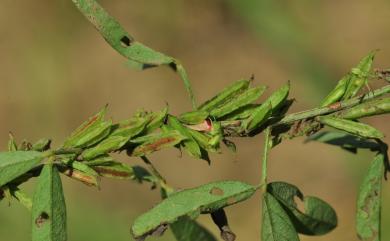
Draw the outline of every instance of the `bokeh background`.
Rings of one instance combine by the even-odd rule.
[[[372,49],[381,49],[376,59],[376,67],[390,67],[390,55],[390,2],[386,0],[355,0],[333,1],[307,0],[285,1],[259,0],[153,0],[105,0],[100,3],[125,26],[136,39],[160,51],[180,59],[188,70],[198,101],[205,100],[233,81],[255,75],[255,84],[267,84],[271,92],[290,79],[292,83],[291,95],[297,100],[291,112],[315,107],[344,74]],[[115,121],[127,118],[138,109],[159,110],[169,103],[171,112],[178,114],[191,108],[181,81],[170,69],[162,67],[140,72],[127,68],[125,60],[111,48],[68,0],[15,1],[1,0],[0,8],[0,143],[5,151],[9,131],[13,132],[18,140],[26,139],[34,141],[42,137],[54,138],[54,146],[60,145],[67,135],[83,121],[109,102],[109,115]],[[372,157],[371,153],[361,152],[357,155],[348,154],[337,148],[315,143],[303,144],[303,139],[296,139],[273,149],[270,159],[270,179],[290,182],[300,187],[305,194],[319,196],[333,205],[339,216],[339,227],[326,236],[310,238],[302,236],[300,240],[350,240],[358,240],[354,231],[355,196],[360,182]],[[130,240],[129,228],[136,216],[147,210],[159,201],[159,192],[150,190],[150,186],[127,181],[103,180],[100,191],[63,177],[68,209],[69,240],[121,241]],[[222,155],[212,155],[212,164],[182,156],[177,150],[166,150],[150,157],[171,184],[178,188],[187,188],[217,180],[235,179],[257,184],[259,180],[262,137],[237,139],[238,153],[233,154],[224,149]],[[260,196],[256,195],[248,201],[227,209],[231,226],[238,236],[238,240],[260,240]],[[30,217],[28,211],[14,201],[10,207],[4,200],[0,205],[0,241],[22,241],[30,239]],[[383,227],[390,225],[389,184],[384,184]],[[389,116],[366,119],[390,137]],[[199,220],[218,236],[218,230],[205,215]],[[383,240],[390,240],[390,230],[384,227]],[[142,164],[121,154],[120,159],[135,164]],[[169,230],[164,237],[149,240],[173,240]],[[24,186],[31,194],[35,182]]]

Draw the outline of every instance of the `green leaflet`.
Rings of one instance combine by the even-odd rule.
[[[371,140],[359,137],[345,132],[335,131],[321,131],[323,132],[318,132],[308,137],[305,141],[305,143],[312,141],[316,141],[332,145],[339,146],[343,149],[349,151],[353,153],[357,153],[357,148],[368,149],[372,151],[380,150],[380,145],[376,142]]]
[[[39,177],[37,185],[34,193],[32,211],[32,241],[67,241],[66,224],[66,209],[61,180],[56,167],[51,164],[45,164]]]
[[[209,115],[209,112],[207,111],[201,110],[197,110],[195,111],[187,112],[180,115],[178,118],[180,121],[186,124],[193,125],[198,124],[206,120]]]
[[[349,79],[349,75],[348,75],[346,76],[345,76],[340,80],[336,86],[324,99],[321,103],[320,106],[323,107],[327,106],[339,101],[344,95],[346,91],[348,84]]]
[[[100,176],[104,177],[120,179],[136,179],[134,172],[132,167],[124,163],[113,161],[109,162],[107,162],[102,165],[97,165],[92,167]]]
[[[208,111],[210,111],[228,102],[232,101],[235,97],[239,95],[245,91],[249,89],[250,81],[248,80],[239,80],[229,86],[225,88],[219,93],[215,96],[201,105],[199,106],[199,110]]]
[[[294,228],[294,227],[285,211],[281,205],[272,195],[268,193],[264,193],[263,198],[262,220],[261,237],[263,241],[299,241],[298,235]]]
[[[297,232],[308,235],[321,235],[329,232],[337,226],[337,218],[336,213],[330,205],[318,198],[309,196],[304,197],[300,190],[296,186],[282,182],[274,182],[267,185],[267,192],[277,199],[284,208],[295,228]],[[305,212],[301,212],[298,208],[294,200],[294,196],[300,198],[304,203]]]
[[[319,122],[330,127],[332,127],[336,129],[342,130],[352,134],[367,138],[383,138],[384,136],[382,133],[373,127],[366,124],[360,123],[331,116],[319,116],[318,118]]]
[[[168,116],[168,122],[167,124],[171,129],[176,130],[181,134],[186,137],[186,139],[182,141],[184,148],[188,153],[190,155],[196,158],[201,158],[202,156],[201,152],[200,147],[196,141],[186,127],[184,127],[176,117],[172,116]]]
[[[219,119],[235,111],[240,108],[249,104],[250,104],[258,99],[264,92],[266,88],[265,86],[259,86],[261,87],[257,87],[246,90],[246,91],[230,100],[222,105],[211,110],[210,111],[210,115],[215,118]]]
[[[338,115],[340,118],[347,119],[357,119],[361,118],[366,117],[383,114],[390,113],[390,98],[380,98],[382,99],[377,99],[367,102],[358,105],[352,108],[348,109],[347,109]]]
[[[83,158],[83,160],[90,160],[98,156],[106,154],[115,151],[117,151],[127,143],[130,138],[125,136],[109,136],[109,137],[100,142],[99,144],[91,148],[87,149],[81,154],[81,158]]]
[[[132,143],[141,143],[141,144],[132,149],[128,149],[128,154],[132,156],[143,156],[149,154],[167,147],[171,147],[176,145],[180,143],[182,141],[186,139],[186,137],[181,134],[177,131],[166,131],[168,132],[152,134],[144,136],[131,140]]]
[[[364,179],[361,185],[357,200],[356,227],[358,235],[361,240],[371,240],[380,241],[381,215],[380,217],[381,207],[382,179],[384,171],[384,167],[385,157],[383,153],[378,153],[372,162]]]
[[[185,217],[179,217],[177,221],[169,225],[177,241],[217,241],[217,239],[204,227],[188,217],[184,216]]]
[[[194,188],[181,191],[171,194],[171,195],[149,211],[138,217],[131,228],[132,235],[136,238],[143,238],[167,225],[176,222],[181,217],[185,217],[186,216],[191,219],[195,219],[202,213],[210,213],[224,207],[246,200],[253,195],[257,188],[251,185],[237,181],[222,181],[207,184]]]
[[[106,137],[110,133],[112,125],[112,121],[104,121],[104,117],[107,109],[106,107],[99,112],[93,116],[89,118],[89,120],[85,122],[74,131],[71,135],[64,143],[64,148],[83,148],[94,145]]]
[[[82,13],[95,27],[106,41],[120,54],[129,60],[132,66],[139,68],[141,65],[143,69],[161,65],[168,65],[176,71],[184,82],[186,89],[190,96],[194,109],[196,105],[191,86],[187,74],[182,65],[178,61],[171,57],[163,54],[152,49],[134,40],[118,22],[111,16],[94,0],[72,0],[73,2]]]
[[[376,51],[372,51],[360,61],[356,68],[353,68],[350,73],[350,78],[349,78],[347,87],[345,93],[342,98],[344,100],[354,97],[363,86],[368,83],[368,79],[371,69],[372,65],[375,55]]]
[[[40,163],[44,156],[41,152],[31,151],[15,151],[11,152],[4,152],[0,153],[0,187],[4,185],[18,177],[23,174],[27,172]]]

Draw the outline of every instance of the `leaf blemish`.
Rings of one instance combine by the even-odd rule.
[[[49,219],[49,215],[45,212],[43,212],[36,218],[35,223],[38,228],[42,227],[45,222]]]
[[[222,196],[224,195],[224,191],[221,189],[217,187],[213,187],[210,191],[210,194],[218,196]]]

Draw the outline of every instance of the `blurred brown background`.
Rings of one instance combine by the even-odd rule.
[[[99,1],[110,13],[116,17],[137,40],[181,60],[187,68],[198,100],[203,101],[231,82],[255,74],[255,84],[267,84],[271,92],[288,80],[292,81],[291,95],[297,99],[292,112],[314,107],[347,71],[372,49],[381,49],[376,59],[376,67],[390,67],[390,33],[388,29],[390,22],[390,2],[385,0],[314,1],[310,0],[286,1],[256,0],[166,0],[162,1],[124,0]],[[191,109],[182,83],[172,71],[164,67],[138,72],[125,66],[125,60],[110,47],[76,9],[70,0],[43,1],[25,1],[2,0],[0,4],[0,142],[5,150],[9,130],[13,132],[18,140],[25,138],[34,141],[42,137],[51,137],[57,147],[70,132],[89,116],[107,103],[111,106],[109,114],[115,122],[128,117],[141,106],[147,110],[159,110],[168,102],[173,113],[178,113]],[[358,240],[354,232],[354,215],[356,191],[372,156],[364,151],[356,155],[348,154],[334,147],[312,143],[303,145],[300,138],[273,149],[270,160],[270,179],[290,182],[300,187],[305,194],[318,196],[331,203],[338,212],[339,227],[326,236],[310,238],[302,236],[301,240]],[[87,187],[63,177],[68,207],[69,240],[121,241],[130,239],[129,228],[134,218],[160,201],[158,191],[149,191],[149,186],[131,182],[103,180],[101,190]],[[232,154],[225,150],[222,155],[213,155],[211,167],[202,161],[190,159],[186,154],[182,158],[177,150],[162,151],[150,157],[173,186],[180,188],[191,187],[215,180],[235,179],[257,184],[259,180],[262,137],[237,140],[238,154]],[[259,194],[248,201],[227,209],[231,225],[240,240],[260,240],[260,215]],[[0,205],[0,241],[22,241],[30,239],[30,214],[16,202],[10,207],[3,201]],[[390,136],[389,115],[366,120]],[[383,226],[390,225],[389,185],[385,183]],[[218,231],[206,216],[199,220],[218,236]],[[173,240],[168,231],[164,237],[149,240]],[[122,154],[121,159],[134,163],[141,163]],[[383,240],[390,240],[390,231],[384,229]],[[31,194],[35,183],[26,185]]]

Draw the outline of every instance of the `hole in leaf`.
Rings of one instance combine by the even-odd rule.
[[[303,200],[298,197],[299,196],[294,196],[294,202],[296,203],[297,207],[297,209],[303,211],[305,210],[305,206]]]
[[[218,196],[222,196],[224,194],[223,190],[217,187],[213,187],[210,191],[210,194]]]
[[[45,222],[49,219],[49,215],[45,212],[43,212],[36,218],[35,223],[38,228],[42,227]]]
[[[128,38],[130,37],[124,36],[123,36],[120,41],[123,48],[124,47],[129,47],[131,42],[132,41]]]

